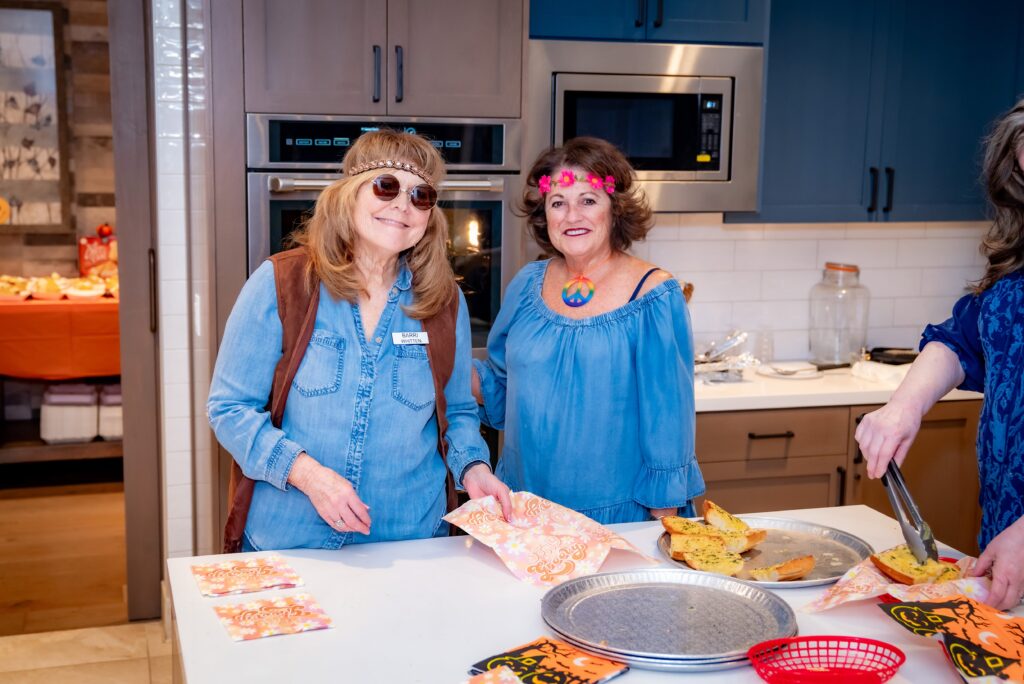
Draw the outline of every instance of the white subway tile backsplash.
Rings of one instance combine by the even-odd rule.
[[[915,267],[936,267],[967,266],[979,263],[979,240],[968,238],[961,238],[943,239],[930,238],[921,240],[899,240],[897,265]]]
[[[837,239],[843,236],[846,224],[838,223],[831,224],[765,224],[765,238],[771,240],[803,240],[826,239]]]
[[[653,262],[671,272],[677,277],[690,280],[690,273],[705,271],[724,271],[733,269],[735,248],[734,243],[725,241],[704,242],[683,240],[678,242],[660,244],[652,254]]]
[[[160,247],[157,253],[158,267],[157,276],[160,282],[171,280],[183,280],[187,278],[186,249],[184,245],[169,245]]]
[[[765,271],[761,273],[761,300],[791,300],[803,297],[808,297],[811,287],[821,280],[821,270],[811,270],[778,271]],[[737,273],[729,275],[740,275]]]
[[[772,240],[770,238],[763,241],[736,241],[735,271],[795,270],[815,267],[818,242],[811,240]]]
[[[185,178],[183,174],[169,173],[158,173],[157,180],[157,187],[158,209],[163,210],[184,210],[186,207],[185,194]]]
[[[800,330],[777,330],[773,332],[775,360],[805,360],[810,358],[809,345],[809,330],[804,329]]]
[[[752,240],[757,241],[764,240],[765,236],[764,227],[759,225],[733,224],[710,224],[704,225],[697,223],[682,223],[680,230],[680,239],[686,241],[712,240],[747,241]]]
[[[844,239],[842,240],[823,240],[819,242],[818,257],[821,267],[827,262],[836,262],[856,265],[863,269],[873,267],[878,268],[893,267],[897,265],[896,259],[897,255],[891,243],[877,239]]]
[[[868,320],[868,324],[869,328],[893,327],[894,317],[895,299],[878,298],[872,297],[869,305]]]
[[[158,138],[163,137],[182,138],[184,134],[183,106],[182,102],[164,101],[158,101],[155,105],[155,133]]]
[[[187,316],[183,315],[160,315],[160,329],[159,331],[162,349],[179,350],[183,350],[188,349],[188,342],[189,334]]]
[[[193,449],[191,431],[191,420],[187,417],[181,418],[169,418],[164,421],[164,443],[166,451],[171,452],[177,452],[182,451],[191,453]]]
[[[965,266],[963,267],[935,268],[927,268],[921,269],[921,289],[920,294],[926,296],[937,296],[958,297],[966,294],[969,283],[976,281],[982,277],[985,269],[977,266]]]
[[[169,558],[194,556],[193,539],[193,520],[190,516],[186,518],[170,518],[165,521],[167,531],[166,536],[166,553]]]
[[[723,213],[695,212],[690,213],[685,213],[671,214],[678,217],[679,226],[723,226]],[[758,224],[751,224],[751,228],[758,228]]]
[[[166,451],[164,461],[164,483],[167,487],[178,485],[190,485],[193,479],[191,451],[178,451],[174,452]]]
[[[889,347],[917,349],[922,330],[922,326],[897,326],[882,328],[869,328],[868,335],[868,347]]]
[[[192,514],[192,496],[191,487],[188,483],[181,485],[170,485],[165,488],[166,500],[166,510],[168,519],[173,519],[190,518]]]
[[[683,280],[687,280],[693,283],[694,291],[692,301],[701,303],[742,301],[756,299],[760,285],[761,274],[754,272],[708,272],[694,273],[692,278],[688,278],[683,275],[678,276]]]
[[[733,305],[733,317],[736,327],[750,331],[768,328],[775,330],[807,329],[809,325],[809,305],[807,299],[787,301],[737,302]]]
[[[158,214],[158,244],[160,248],[175,246],[185,247],[186,239],[186,212],[182,209],[159,209]]]
[[[879,297],[912,297],[920,294],[921,284],[921,270],[913,268],[896,268],[892,269],[878,268],[861,269],[859,282],[869,289],[872,299]]]
[[[846,224],[845,238],[850,239],[867,239],[890,240],[902,238],[922,238],[926,236],[926,224],[909,222],[903,223],[871,222]]]
[[[162,397],[163,403],[162,407],[164,419],[186,417],[191,416],[190,390],[191,386],[187,381],[187,376],[177,372],[171,374],[164,372],[163,376]],[[187,350],[165,350],[165,368],[167,367],[166,356],[169,352],[182,352],[187,354]],[[187,363],[181,367],[187,369]],[[205,411],[205,406],[200,409]]]
[[[952,223],[946,222],[930,222],[926,224],[926,237],[939,239],[946,238],[971,238],[976,239],[979,243],[989,229],[991,224],[983,221],[977,222]]]
[[[691,302],[688,306],[694,333],[716,333],[729,330],[733,327],[732,318],[732,305],[727,303],[714,303],[702,304],[698,302]]]
[[[894,319],[894,326],[906,326],[915,325],[922,329],[927,323],[938,323],[945,320],[950,316],[955,299],[950,297],[915,297],[895,300]]]
[[[153,57],[155,65],[182,65],[182,39],[180,30],[169,28],[157,28],[153,30],[154,42]]]
[[[183,148],[184,142],[181,138],[165,138],[156,139],[156,167],[159,173],[167,173],[180,174],[184,173],[184,152]]]
[[[160,310],[163,314],[174,315],[183,315],[187,313],[187,294],[188,284],[186,280],[165,280],[160,281],[159,288],[159,302]]]

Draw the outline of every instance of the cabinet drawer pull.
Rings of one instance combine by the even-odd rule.
[[[381,97],[381,57],[382,55],[381,46],[375,44],[373,47],[374,71],[374,87],[372,101],[375,103],[380,101]]]
[[[770,433],[760,434],[752,432],[748,432],[748,439],[752,440],[773,439],[789,439],[795,437],[795,433],[788,430],[781,433]]]
[[[894,182],[895,172],[892,167],[885,167],[887,192],[886,205],[882,208],[883,213],[887,213],[891,212],[893,208],[894,188]]]
[[[635,27],[642,27],[645,22],[645,13],[646,0],[637,0],[637,11],[635,21]]]
[[[404,98],[404,51],[401,45],[396,45],[395,49],[396,53],[396,86],[395,103],[401,103]]]
[[[838,505],[844,505],[846,496],[846,487],[847,469],[842,466],[838,466],[836,470],[839,476],[839,488]]]
[[[872,213],[877,210],[879,171],[877,167],[870,167],[869,172],[871,180],[870,193],[870,202],[867,208],[867,213]]]
[[[664,0],[657,0],[656,15],[653,25],[655,28],[659,28],[663,25],[664,21]]]

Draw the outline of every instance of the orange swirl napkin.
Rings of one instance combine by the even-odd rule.
[[[326,614],[313,597],[306,593],[269,599],[215,606],[214,609],[233,641],[242,641],[258,639],[263,637],[330,628],[333,621]]]
[[[278,554],[265,557],[243,558],[213,564],[192,566],[191,570],[203,595],[211,597],[252,592],[275,588],[289,588],[303,585],[303,580]]]
[[[511,496],[513,510],[508,523],[502,518],[500,506],[493,496],[472,500],[445,516],[446,521],[461,528],[477,540],[492,548],[516,577],[536,586],[553,586],[573,578],[597,572],[612,548],[633,552],[650,562],[656,562],[623,538],[582,514],[527,492],[514,492]]]
[[[982,602],[987,599],[991,581],[985,577],[964,577],[960,579],[943,582],[908,585],[896,583],[879,571],[868,558],[851,568],[822,596],[804,607],[806,612],[817,612],[826,610],[847,602],[873,598],[887,593],[902,601],[930,601],[956,595],[964,595]],[[965,575],[977,560],[964,556],[955,563]]]

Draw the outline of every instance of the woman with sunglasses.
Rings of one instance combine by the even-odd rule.
[[[343,160],[344,177],[322,191],[311,218],[294,240],[308,255],[308,267],[321,289],[313,332],[291,384],[280,428],[273,426],[267,407],[275,369],[282,354],[282,324],[279,318],[274,263],[267,261],[251,275],[233,307],[218,356],[208,404],[209,419],[219,441],[232,453],[245,475],[256,481],[241,549],[334,548],[350,543],[430,537],[446,533],[446,472],[438,450],[433,377],[427,353],[428,340],[420,321],[438,314],[450,301],[455,282],[446,254],[447,222],[437,203],[437,186],[445,171],[442,158],[429,142],[415,135],[384,130],[361,135]],[[449,470],[472,498],[494,495],[509,513],[508,489],[491,473],[470,386],[471,341],[466,302],[459,291],[454,368],[445,390]]]
[[[504,447],[496,474],[514,489],[524,489],[576,510],[603,524],[636,521],[678,513],[693,515],[692,499],[704,492],[704,482],[694,454],[695,415],[691,329],[682,287],[671,275],[627,252],[633,241],[643,239],[652,225],[652,213],[635,180],[634,171],[622,153],[608,142],[593,138],[574,138],[561,147],[544,150],[529,172],[521,206],[534,239],[551,258],[527,264],[511,281],[488,339],[488,361],[474,361],[474,393],[482,405],[481,416],[485,423],[505,431]]]

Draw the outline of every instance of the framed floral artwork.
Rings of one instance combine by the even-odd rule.
[[[14,2],[0,0],[0,233],[62,232],[70,230],[70,183],[68,168],[65,86],[62,27],[64,11],[57,2]]]

